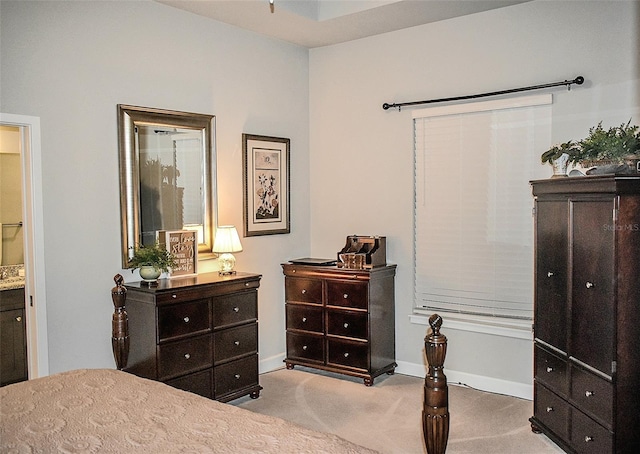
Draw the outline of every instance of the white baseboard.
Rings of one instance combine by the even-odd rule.
[[[453,385],[457,384],[466,386],[483,391],[512,396],[529,400],[533,400],[533,385],[522,383],[504,380],[492,377],[483,376],[452,370],[444,368],[448,384]],[[428,369],[424,364],[420,364],[398,361],[398,366],[395,371],[400,374],[424,378]],[[282,353],[268,358],[261,358],[259,362],[259,373],[264,373],[283,368],[285,355],[286,354]]]

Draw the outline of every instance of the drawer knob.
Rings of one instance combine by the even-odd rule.
[[[303,317],[302,320],[303,323],[306,323],[307,319],[306,317]]]
[[[547,366],[546,371],[549,373],[553,372],[554,369],[552,367],[548,367]]]
[[[304,294],[308,293],[307,292],[307,290],[306,289],[302,289],[301,293]]]
[[[348,294],[344,293],[346,294],[343,294],[343,298],[346,299],[348,299]]]
[[[596,285],[591,282],[586,282],[586,288],[590,289],[591,288],[595,286]]]
[[[239,374],[235,374],[234,377],[236,379],[240,379],[241,375]]]
[[[234,307],[233,310],[234,312],[238,313],[239,311],[239,307]]]
[[[190,360],[191,355],[188,353],[184,355],[184,358],[188,360],[189,358]]]
[[[344,323],[344,328],[348,328],[349,327],[349,323]]]
[[[586,444],[587,443],[591,442],[593,441],[593,437],[589,436],[585,436],[584,440]]]
[[[176,294],[172,294],[172,298],[175,299],[177,298],[177,295]]]
[[[348,358],[349,357],[349,353],[347,352],[345,352],[344,355],[345,358]]]
[[[235,340],[237,341],[234,341],[234,345],[238,346],[240,345],[240,341],[239,340]]]
[[[183,320],[185,323],[189,323],[190,319],[188,316],[187,316],[183,318]]]
[[[15,320],[18,322],[21,322],[22,321],[22,317],[21,316],[17,316]]]
[[[249,282],[245,283],[245,287],[249,287],[251,285],[248,283]]]
[[[548,406],[547,408],[546,406],[546,412],[551,413],[549,412],[553,412],[554,408],[553,410],[553,407]]]
[[[555,274],[552,272],[550,270],[547,274],[547,275],[549,278],[553,276]]]
[[[308,348],[307,344],[306,346],[305,344],[302,348],[303,351],[306,351]]]
[[[594,392],[586,390],[588,391],[585,392],[585,396],[588,397],[590,397],[594,395]]]

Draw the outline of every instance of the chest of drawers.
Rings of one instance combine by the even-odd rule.
[[[260,282],[261,275],[242,273],[230,276],[220,276],[216,272],[190,277],[160,280],[157,287],[150,287],[140,283],[127,284],[126,308],[128,316],[130,345],[127,365],[124,370],[143,377],[164,382],[172,386],[225,402],[248,394],[254,398],[258,397],[261,389],[258,378],[258,349],[257,292]]]
[[[286,334],[287,350],[285,362],[288,369],[301,365],[363,378],[365,385],[372,386],[375,377],[385,373],[393,373],[397,365],[395,361],[395,329],[394,292],[395,264],[367,270],[344,269],[331,267],[284,264],[286,309]]]

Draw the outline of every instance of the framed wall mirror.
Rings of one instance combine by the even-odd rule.
[[[194,230],[198,232],[198,257],[203,258],[212,256],[213,230],[216,223],[214,202],[216,198],[215,165],[215,116],[118,104],[118,111],[122,246],[122,262],[125,269],[137,246],[153,244],[157,241],[157,232],[171,230]]]

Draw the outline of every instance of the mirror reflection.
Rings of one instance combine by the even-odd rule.
[[[171,230],[194,230],[198,232],[199,246],[199,255],[211,253],[214,210],[212,206],[215,186],[213,182],[215,160],[213,154],[213,116],[130,106],[119,105],[120,158],[123,263],[125,267],[136,246],[154,244],[157,240],[157,232]]]

